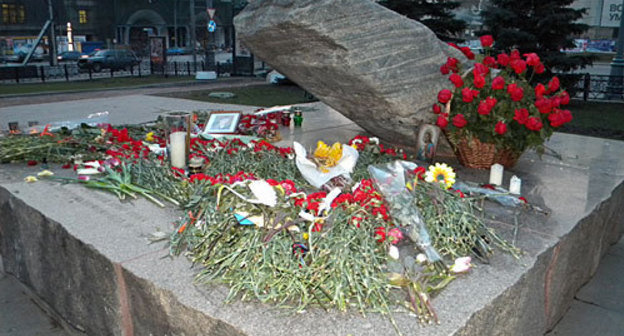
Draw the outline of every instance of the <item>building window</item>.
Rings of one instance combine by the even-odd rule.
[[[23,24],[25,21],[25,10],[24,5],[1,3],[2,24]]]
[[[79,10],[78,13],[79,18],[79,22],[80,24],[84,24],[88,22],[87,13],[87,11],[85,10]]]

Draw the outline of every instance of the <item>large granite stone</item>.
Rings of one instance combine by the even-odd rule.
[[[155,231],[171,231],[171,222],[180,214],[170,209],[160,209],[142,199],[122,204],[115,196],[90,190],[77,185],[60,185],[43,181],[32,184],[23,183],[23,177],[38,172],[36,167],[1,165],[0,170],[0,250],[5,270],[29,287],[72,325],[90,335],[247,335],[262,336],[285,335],[397,335],[388,318],[379,314],[361,315],[354,311],[340,312],[311,308],[302,314],[293,314],[256,301],[223,303],[229,289],[222,286],[193,285],[193,278],[199,270],[183,257],[165,258],[168,248],[163,244],[146,244],[146,236]],[[525,153],[513,171],[506,172],[505,181],[513,174],[523,177],[523,194],[531,203],[549,211],[545,214],[525,209],[519,210],[517,227],[505,208],[498,212],[488,210],[487,222],[505,238],[516,243],[524,252],[519,260],[502,253],[493,254],[489,264],[480,264],[468,274],[454,281],[432,301],[440,319],[441,325],[422,326],[410,314],[395,314],[396,325],[407,335],[439,336],[508,335],[536,336],[550,330],[570,306],[578,289],[591,278],[608,247],[619,240],[624,230],[624,218],[620,210],[624,200],[624,146],[622,142],[560,134],[555,134],[548,145],[562,155],[561,161],[545,155],[541,161],[534,152]],[[458,175],[465,179],[480,182],[487,181],[488,172],[458,168]],[[72,172],[54,169],[59,174]]]
[[[251,2],[234,20],[238,39],[261,59],[369,132],[391,142],[399,144],[414,145],[418,126],[424,122],[430,122],[435,115],[429,112],[439,90],[450,85],[440,73],[439,68],[446,60],[447,56],[461,57],[457,51],[436,38],[435,34],[424,25],[367,0],[267,0]]]

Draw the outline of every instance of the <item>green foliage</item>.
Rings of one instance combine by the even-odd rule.
[[[460,41],[455,37],[464,30],[466,26],[466,22],[454,18],[452,11],[461,4],[457,1],[447,1],[433,2],[425,0],[383,0],[378,3],[396,12],[418,21],[422,23],[434,32],[441,40],[448,41]]]
[[[573,39],[586,31],[590,27],[577,21],[586,14],[586,9],[575,9],[568,7],[574,0],[555,0],[545,1],[523,0],[492,0],[489,7],[483,13],[484,23],[487,28],[483,33],[491,34],[497,42],[494,47],[499,50],[507,52],[514,48],[519,49],[526,53],[532,52],[539,53],[547,69],[546,76],[553,70],[566,71],[573,69],[582,68],[592,63],[593,57],[581,55],[566,55],[559,50],[574,47]]]

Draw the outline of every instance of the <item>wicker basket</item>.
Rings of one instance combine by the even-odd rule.
[[[493,163],[497,163],[501,164],[506,168],[510,168],[514,166],[522,153],[506,149],[498,149],[493,143],[483,143],[476,138],[468,139],[462,138],[457,141],[451,141],[456,155],[462,165],[470,168],[483,169],[489,169]]]

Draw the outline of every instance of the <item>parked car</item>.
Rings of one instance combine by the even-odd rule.
[[[57,56],[57,60],[60,62],[67,61],[76,61],[80,59],[82,54],[80,52],[76,51],[66,51],[61,53]]]
[[[111,50],[105,49],[97,51],[94,55],[87,58],[82,58],[78,60],[78,67],[81,69],[87,69],[91,68],[94,72],[99,72],[103,69],[111,69],[115,70],[124,69],[128,69],[139,64],[140,60],[132,51],[126,50]]]

